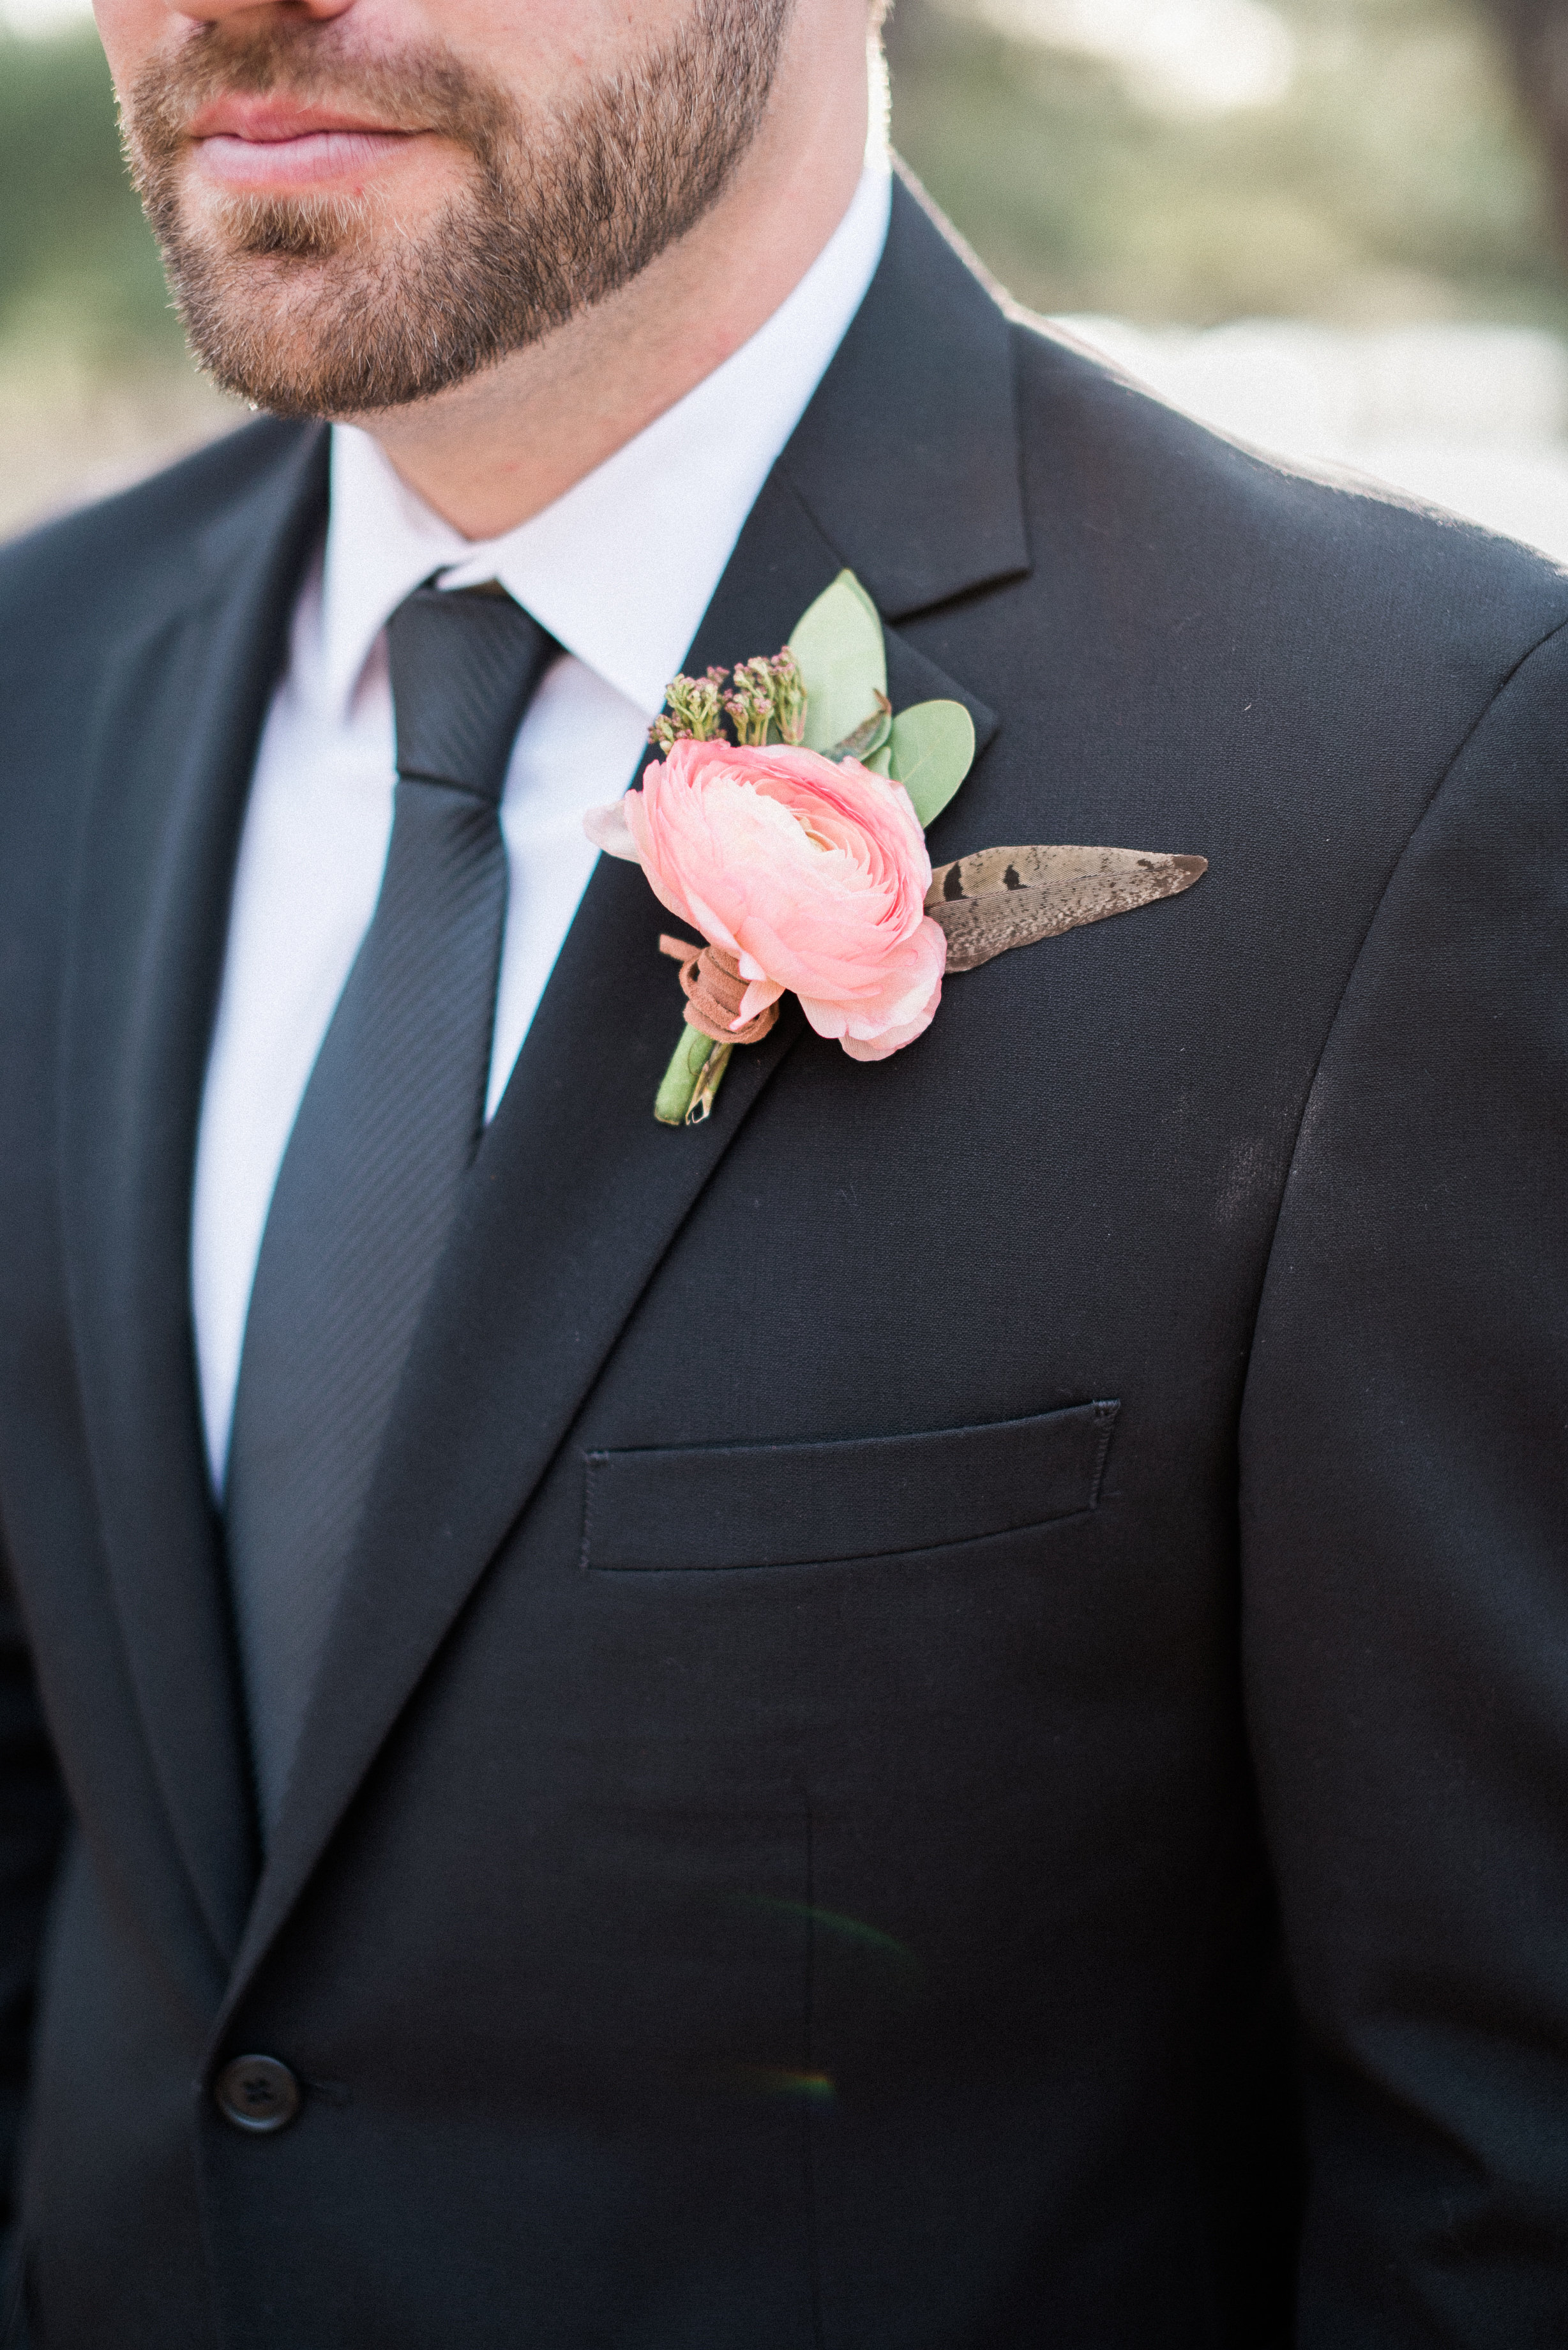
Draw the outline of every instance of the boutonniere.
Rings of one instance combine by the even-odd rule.
[[[812,1028],[858,1060],[881,1060],[915,1040],[936,1015],[945,973],[973,969],[996,954],[1186,889],[1206,870],[1206,859],[1127,850],[1042,846],[981,850],[932,872],[923,835],[965,779],[974,755],[973,724],[961,703],[939,700],[891,710],[880,618],[860,583],[846,570],[805,613],[782,652],[672,682],[650,737],[665,755],[646,767],[639,785],[585,820],[588,836],[603,852],[639,862],[660,903],[702,935],[703,943],[661,937],[660,948],[680,961],[686,1024],[656,1098],[655,1117],[671,1126],[705,1120],[733,1049],[760,1041],[774,1024],[780,997],[794,992]]]

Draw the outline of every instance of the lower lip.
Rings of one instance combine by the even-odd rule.
[[[420,134],[328,130],[275,140],[247,140],[226,134],[208,136],[198,142],[202,169],[226,188],[248,191],[294,189],[329,182],[359,182],[390,159],[406,153]]]

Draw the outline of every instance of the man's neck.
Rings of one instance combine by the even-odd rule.
[[[850,204],[864,161],[867,116],[867,83],[836,61],[824,60],[818,71],[788,75],[760,132],[720,200],[696,226],[624,288],[543,341],[429,401],[358,418],[410,486],[469,539],[494,537],[537,515],[669,409],[742,346],[783,303],[826,245]]]

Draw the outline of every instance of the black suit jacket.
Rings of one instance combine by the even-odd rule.
[[[867,1067],[785,1017],[734,1065],[706,1128],[667,1131],[649,1114],[681,1009],[659,907],[635,868],[597,872],[487,1139],[418,1338],[275,1844],[259,1880],[223,1567],[202,1461],[187,1274],[192,1158],[236,835],[296,578],[324,521],[323,435],[268,421],[0,557],[0,1513],[17,1597],[0,1713],[1,1982],[18,2101],[39,1983],[19,2223],[39,2350],[1488,2350],[1568,2339],[1568,1544],[1564,1538],[1564,577],[1519,549],[1378,494],[1324,487],[1209,435],[1065,344],[1005,317],[900,190],[886,258],[861,313],[750,519],[687,665],[769,650],[844,563],[887,616],[893,700],[962,695],[986,747],[931,837],[932,857],[1046,839],[1204,853],[1199,888],[957,977],[917,1045]],[[300,2118],[271,2138],[236,2133],[209,2093],[221,2063],[260,2049],[306,2084]]]

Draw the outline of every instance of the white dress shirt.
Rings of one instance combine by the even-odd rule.
[[[514,744],[500,811],[510,879],[486,1113],[493,1116],[596,860],[581,827],[585,810],[615,798],[631,780],[670,677],[679,669],[756,496],[862,301],[885,244],[890,195],[887,165],[869,162],[844,221],[794,292],[746,344],[647,429],[535,518],[493,541],[467,542],[403,484],[369,436],[351,427],[333,429],[327,540],[296,602],[286,665],[263,729],[238,857],[221,996],[205,1085],[194,1180],[192,1266],[196,1347],[209,1463],[221,1491],[249,1297],[272,1191],[307,1079],[376,903],[393,818],[393,725],[384,625],[406,595],[436,572],[447,588],[499,580],[566,649],[540,686]]]

